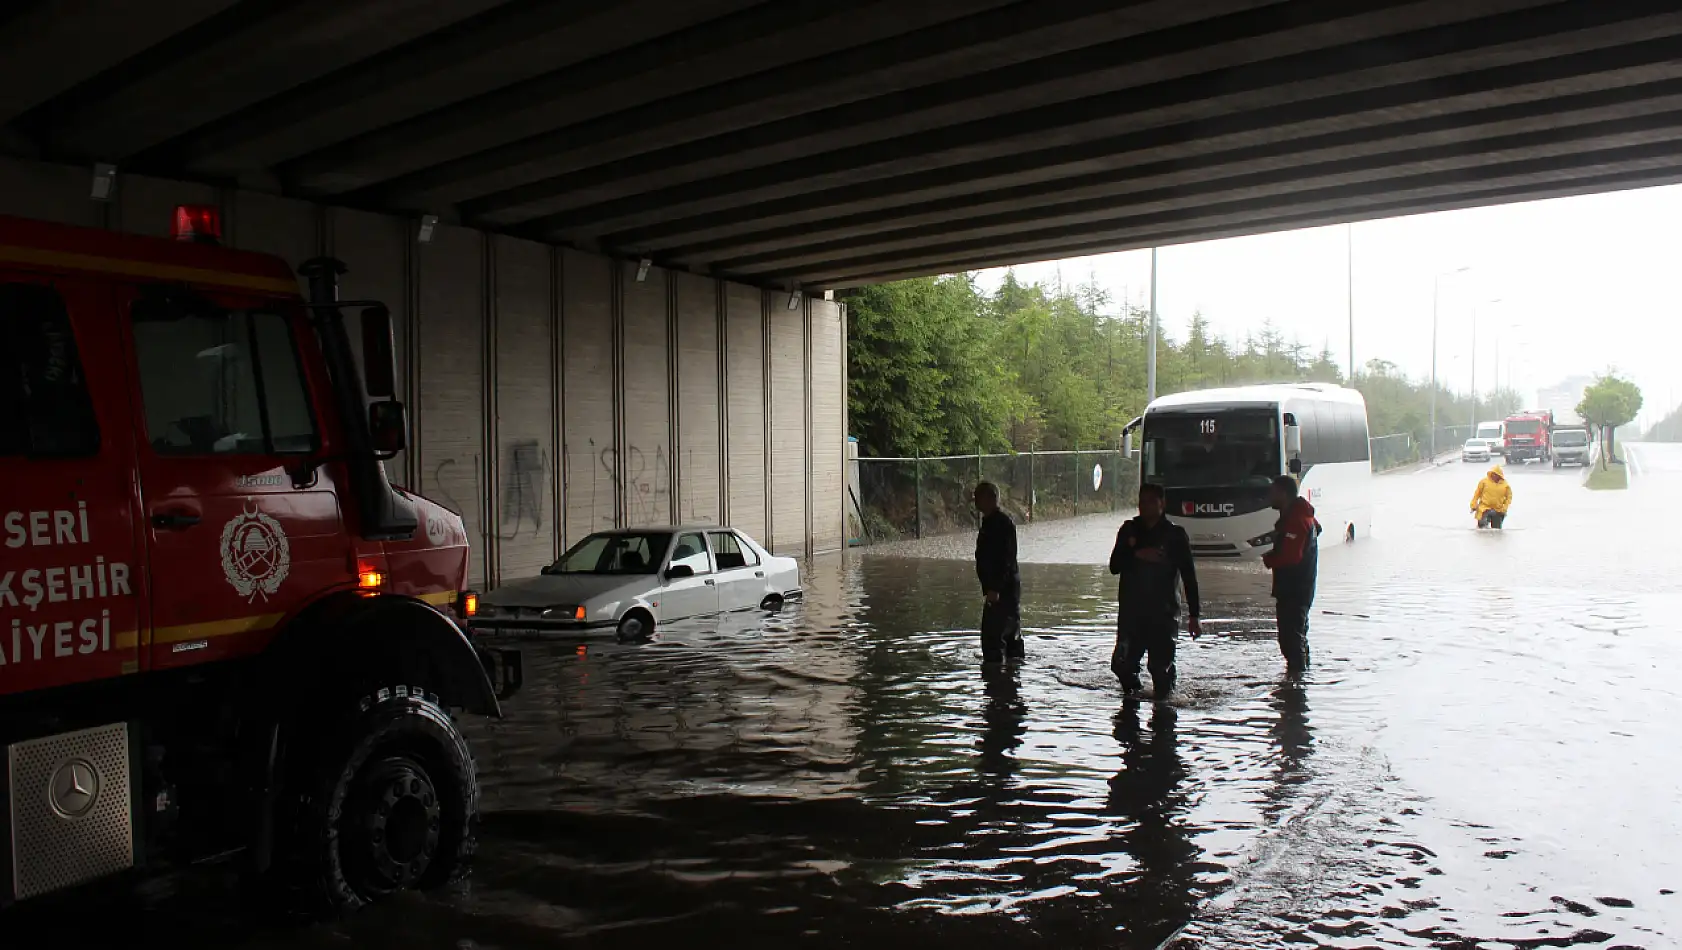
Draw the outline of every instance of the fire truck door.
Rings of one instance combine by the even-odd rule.
[[[136,429],[143,434],[137,449],[152,580],[152,667],[166,668],[251,654],[267,645],[286,616],[328,588],[352,582],[355,573],[331,465],[325,464],[328,444],[312,390],[325,391],[325,381],[310,379],[312,340],[297,309],[269,304],[229,308],[194,298],[149,294],[141,289],[128,304],[129,328],[137,386]]]
[[[47,279],[0,271],[0,694],[114,677],[137,671],[145,581],[137,551],[134,464],[126,375],[118,343],[110,332],[112,299],[109,286],[89,279]]]

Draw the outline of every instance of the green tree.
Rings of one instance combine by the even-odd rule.
[[[850,419],[864,455],[965,454],[977,449],[1049,450],[1116,446],[1124,425],[1142,411],[1146,403],[1148,311],[1131,305],[1117,308],[1094,280],[1062,288],[1023,283],[1008,271],[996,292],[982,295],[968,275],[918,279],[863,288],[848,294]],[[1238,342],[1217,335],[1202,314],[1194,314],[1183,338],[1160,327],[1157,364],[1159,394],[1264,382],[1317,381],[1354,385],[1366,397],[1371,435],[1396,437],[1390,445],[1414,447],[1430,444],[1430,386],[1409,380],[1393,363],[1372,359],[1349,381],[1326,345],[1317,352],[1286,336],[1271,319]],[[1471,404],[1438,387],[1438,418],[1444,422],[1468,418]]]
[[[1639,388],[1632,382],[1621,377],[1612,369],[1605,374],[1599,375],[1593,384],[1585,389],[1582,399],[1576,408],[1577,414],[1601,433],[1603,469],[1607,466],[1615,448],[1615,430],[1633,421],[1641,409],[1643,399]]]

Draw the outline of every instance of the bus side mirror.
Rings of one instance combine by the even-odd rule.
[[[1134,458],[1134,450],[1132,433],[1128,432],[1124,437],[1123,450],[1124,457],[1128,459]]]
[[[1294,459],[1301,453],[1301,431],[1300,426],[1293,424],[1287,424],[1284,430],[1286,454]]]
[[[1288,469],[1291,475],[1300,477],[1302,473],[1302,464],[1301,459],[1297,457],[1292,457],[1288,463]]]
[[[407,420],[406,408],[402,402],[390,399],[368,404],[368,419],[371,444],[377,455],[389,459],[406,448]]]
[[[390,399],[395,397],[395,361],[393,329],[388,308],[382,305],[376,305],[363,310],[361,314],[361,332],[363,348],[364,380],[368,396],[375,399]]]

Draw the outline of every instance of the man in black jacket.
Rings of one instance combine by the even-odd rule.
[[[1013,521],[998,507],[998,488],[990,482],[980,482],[974,490],[974,503],[982,517],[975,550],[976,569],[984,600],[981,624],[981,636],[984,664],[1001,663],[1006,657],[1021,658],[1026,655],[1020,628],[1021,585],[1017,557],[1016,535]]]
[[[1165,519],[1165,495],[1162,486],[1145,482],[1139,489],[1138,516],[1122,524],[1109,563],[1110,572],[1120,576],[1117,640],[1110,665],[1128,694],[1140,690],[1139,661],[1147,655],[1156,699],[1165,700],[1174,687],[1176,675],[1175,654],[1179,607],[1176,581],[1184,582],[1190,630],[1194,638],[1201,633],[1199,592],[1189,538],[1184,529]]]

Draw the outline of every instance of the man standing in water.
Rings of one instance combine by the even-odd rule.
[[[1274,546],[1263,558],[1263,563],[1273,571],[1272,595],[1275,599],[1279,645],[1290,676],[1300,675],[1309,664],[1308,623],[1316,585],[1319,525],[1312,505],[1299,495],[1298,483],[1293,475],[1281,475],[1274,479],[1270,488],[1270,505],[1281,513],[1274,529]]]
[[[1128,695],[1142,689],[1138,663],[1147,655],[1156,700],[1165,700],[1174,687],[1176,676],[1175,656],[1179,607],[1177,580],[1185,589],[1190,630],[1194,638],[1201,633],[1199,592],[1189,538],[1184,529],[1165,519],[1165,496],[1162,486],[1146,482],[1139,487],[1138,516],[1121,525],[1109,562],[1109,572],[1120,576],[1117,638],[1110,665]]]
[[[973,498],[975,506],[982,516],[975,552],[976,568],[984,599],[981,627],[981,636],[984,664],[998,664],[1006,658],[1021,658],[1026,656],[1020,626],[1021,587],[1017,557],[1016,533],[1012,520],[999,508],[997,486],[989,482],[981,482],[975,488]]]

